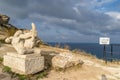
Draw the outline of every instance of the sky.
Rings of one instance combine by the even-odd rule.
[[[98,43],[99,41],[99,37],[110,37],[111,43],[120,43],[120,0],[21,0],[0,0],[0,13],[8,15],[10,18],[10,23],[14,25],[18,28],[24,28],[31,29],[31,24],[33,21],[36,25],[38,33],[38,35],[43,41],[48,42],[72,42],[91,43]]]

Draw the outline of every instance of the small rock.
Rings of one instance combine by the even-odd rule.
[[[8,16],[0,14],[0,24],[8,24],[10,18]]]
[[[107,80],[106,74],[105,76],[103,73],[101,77],[103,78],[100,80]]]

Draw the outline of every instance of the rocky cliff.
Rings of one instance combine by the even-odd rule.
[[[0,41],[3,42],[4,42],[7,37],[13,36],[16,31],[19,30],[18,28],[9,23],[10,17],[9,17],[6,15],[0,14]],[[37,39],[39,39],[39,43],[37,44],[45,45],[49,45],[45,43],[39,38]],[[25,29],[19,29],[22,30],[27,30]]]
[[[10,24],[9,23],[10,17],[9,17],[6,15],[0,14],[0,40],[3,40],[8,37],[13,35],[18,29],[14,26]]]

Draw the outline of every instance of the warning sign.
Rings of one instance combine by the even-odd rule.
[[[99,40],[99,44],[104,45],[109,45],[110,43],[110,38],[108,37],[100,37]]]

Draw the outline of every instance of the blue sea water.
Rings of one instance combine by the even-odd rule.
[[[53,43],[48,43],[49,45],[54,46],[58,44],[62,47],[65,45],[71,46],[70,47],[71,50],[78,49],[83,50],[89,54],[95,55],[95,56],[99,58],[103,58],[103,45],[101,45],[98,43],[55,43],[51,42]],[[115,58],[120,59],[120,46],[113,46],[113,58]],[[111,47],[108,45],[107,47],[106,45],[106,49],[107,55],[106,53],[108,59],[109,58],[111,57],[110,52]]]

